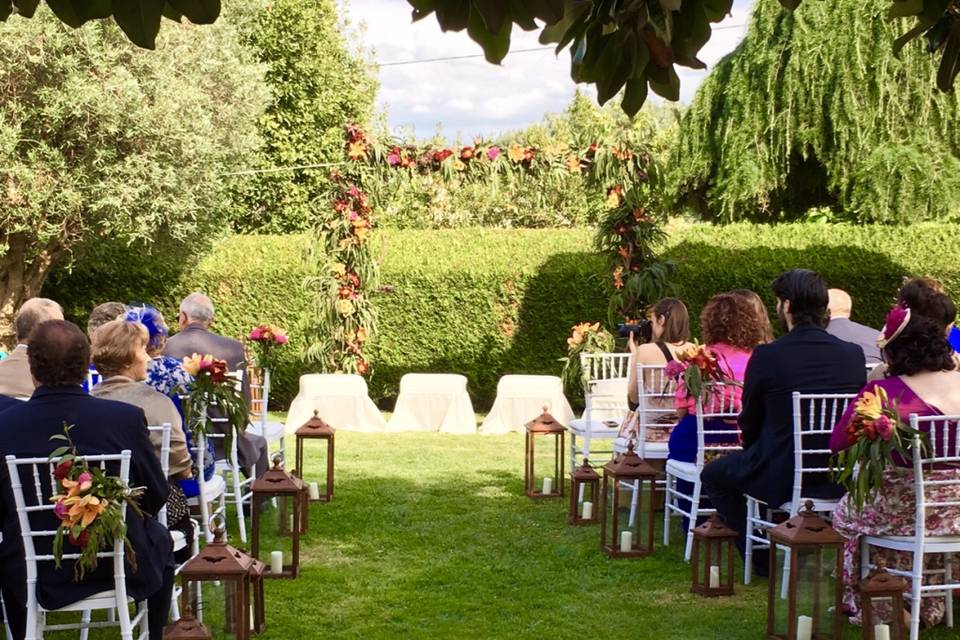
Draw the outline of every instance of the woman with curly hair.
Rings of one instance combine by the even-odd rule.
[[[960,372],[955,370],[954,352],[945,335],[943,319],[934,319],[898,305],[889,314],[879,341],[888,368],[886,378],[869,382],[857,398],[880,387],[896,406],[902,421],[907,422],[910,416],[960,415]],[[859,541],[861,535],[892,536],[914,536],[916,510],[912,462],[894,455],[894,466],[884,470],[883,487],[861,511],[844,497],[833,514],[833,527],[846,538],[844,553],[844,607],[857,623],[860,615],[859,582]],[[960,489],[956,485],[932,486],[932,500],[955,505],[927,509],[925,525],[929,536],[960,536]],[[846,430],[852,418],[855,403],[851,402],[844,415],[834,428],[830,442],[831,451],[838,452],[855,444]],[[939,597],[924,597],[921,602],[920,619],[927,626],[938,624],[945,615],[945,601]],[[888,567],[909,570],[912,562],[912,553],[873,549],[870,557],[875,562],[883,556]],[[959,434],[954,423],[944,442],[939,435],[933,447],[946,446],[954,451]],[[960,468],[931,470],[929,480],[955,478]],[[943,569],[943,556],[935,554],[925,557],[925,570]],[[960,556],[953,560],[954,580],[960,580]],[[940,581],[942,574],[930,574],[928,579]]]
[[[707,303],[700,314],[701,336],[709,353],[715,357],[725,379],[737,383],[742,383],[748,362],[754,348],[771,339],[770,322],[765,309],[749,297],[738,293],[730,292],[715,295]],[[696,462],[698,444],[696,412],[696,399],[689,396],[682,379],[678,383],[675,399],[675,407],[680,419],[671,434],[668,446],[668,458],[682,462]],[[712,434],[705,439],[708,444],[736,444],[739,440],[738,428],[735,420],[705,420],[704,427],[706,431],[731,431],[730,437]],[[733,411],[739,411],[741,386],[733,386],[724,391],[725,399],[731,401]],[[678,480],[677,489],[689,495],[692,488],[688,482]],[[686,510],[687,506],[681,501],[680,506]],[[684,531],[688,524],[684,518]]]

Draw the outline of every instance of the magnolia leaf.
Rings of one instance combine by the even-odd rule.
[[[779,0],[780,4],[785,8],[790,11],[795,10],[800,4],[802,0]]]
[[[438,22],[440,24],[442,31],[460,31],[468,27],[471,14],[471,4],[469,0],[448,0],[444,2],[437,4],[434,9],[436,13]]]
[[[672,66],[667,69],[658,68],[655,64],[648,66],[648,73],[650,89],[662,97],[668,100],[675,101],[679,101],[679,95],[680,81],[675,69]]]
[[[702,0],[702,6],[705,14],[711,22],[719,22],[729,15],[732,8],[732,0]]]
[[[82,4],[73,0],[47,0],[47,5],[60,20],[69,26],[76,28],[80,26],[86,22],[85,14],[82,9]]]
[[[672,50],[650,27],[646,27],[640,31],[640,35],[649,51],[651,58],[656,65],[662,68],[666,68],[672,66],[674,59]]]
[[[918,37],[930,28],[931,25],[926,23],[923,18],[918,18],[918,24],[895,40],[893,46],[893,52],[894,56],[899,58],[901,51],[909,42]]]
[[[948,37],[953,19],[951,16],[942,16],[924,35],[924,39],[926,40],[928,53],[933,53],[940,49]]]
[[[558,2],[555,0],[519,0],[514,2],[514,6],[522,5],[535,17],[550,25],[555,23],[563,19],[565,14],[565,3]]]
[[[510,5],[509,0],[474,0],[471,5],[471,13],[479,13],[488,32],[493,33],[498,33],[502,31],[505,22],[511,24],[507,17],[510,12]]]
[[[512,22],[504,21],[498,32],[490,32],[486,27],[481,16],[477,10],[470,10],[467,31],[471,38],[480,44],[483,49],[487,61],[494,64],[499,64],[509,51]]]
[[[887,12],[887,18],[898,18],[919,15],[923,10],[924,4],[924,0],[893,0]]]
[[[195,24],[211,24],[215,22],[219,16],[221,11],[221,4],[220,0],[166,0],[167,3],[178,13],[184,16],[191,22]]]
[[[63,457],[62,456],[71,450],[71,446],[67,445],[68,446],[62,446],[55,449],[48,455],[50,459]]]
[[[163,17],[168,19],[179,23],[182,22],[182,15],[174,9],[172,7],[169,3],[165,3],[162,12]]]
[[[141,47],[154,50],[156,36],[159,30],[164,0],[113,0],[114,19],[131,41]]]
[[[597,100],[601,106],[618,93],[633,72],[632,64],[635,57],[635,49],[631,39],[623,36],[621,31],[610,36],[606,36],[610,41],[606,46],[596,65]]]

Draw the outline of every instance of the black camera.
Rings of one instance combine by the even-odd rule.
[[[620,324],[617,328],[619,337],[624,338],[628,338],[633,335],[635,343],[642,344],[649,343],[652,339],[652,324],[650,320],[642,320],[635,324]]]

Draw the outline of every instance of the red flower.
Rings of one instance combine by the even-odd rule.
[[[55,479],[60,480],[68,477],[73,465],[73,460],[64,460],[55,467],[54,471],[54,475]]]
[[[352,289],[348,287],[342,286],[339,290],[338,294],[340,299],[349,299],[353,297],[353,293]]]
[[[473,147],[462,147],[460,154],[460,159],[465,161],[473,158],[475,154],[475,151]]]
[[[84,529],[77,538],[73,536],[72,532],[68,532],[68,542],[73,545],[81,548],[85,548],[89,541],[90,534],[88,529]]]
[[[449,149],[442,149],[434,152],[432,158],[435,164],[440,164],[454,153]]]
[[[523,162],[530,163],[534,158],[536,154],[536,150],[532,147],[526,147],[523,152]]]
[[[618,225],[616,228],[616,233],[621,236],[625,234],[626,232],[626,227],[623,225]]]
[[[360,359],[357,363],[356,367],[359,374],[364,375],[369,371],[369,366],[364,359]]]

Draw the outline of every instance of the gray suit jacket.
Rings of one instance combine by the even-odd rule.
[[[11,397],[30,397],[33,393],[34,387],[27,354],[27,347],[19,344],[6,359],[0,360],[0,395]]]
[[[844,341],[856,344],[863,350],[865,358],[867,364],[877,364],[882,362],[880,350],[876,343],[879,331],[852,321],[848,317],[831,319],[826,329],[828,333]]]
[[[230,371],[243,370],[243,394],[249,406],[250,394],[244,349],[241,342],[211,332],[198,324],[190,324],[175,335],[168,339],[164,351],[165,355],[181,360],[194,354],[204,355],[209,354],[218,359],[225,360]],[[262,439],[246,433],[242,438],[238,439],[238,455],[241,466],[246,467],[254,466],[261,454]],[[223,455],[218,438],[215,444],[218,455]]]

